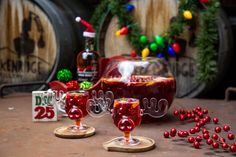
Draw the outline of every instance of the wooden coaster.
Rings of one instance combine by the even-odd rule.
[[[122,145],[116,140],[120,137],[116,138],[115,138],[111,140],[104,143],[103,142],[103,147],[108,151],[126,152],[132,153],[135,152],[142,152],[152,150],[154,147],[155,149],[155,141],[152,139],[146,137],[138,136],[133,136],[133,138],[140,140],[140,144],[132,146],[131,144],[131,146],[127,145]]]
[[[56,128],[54,131],[55,136],[62,138],[67,138],[71,139],[84,138],[91,136],[95,134],[95,129],[94,127],[86,126],[84,126],[88,129],[86,131],[82,132],[74,132],[70,131],[72,126],[61,126],[63,127]]]

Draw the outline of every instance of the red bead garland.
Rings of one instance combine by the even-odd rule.
[[[199,149],[201,144],[202,140],[205,140],[206,144],[211,145],[211,147],[215,149],[219,149],[219,148],[233,152],[236,152],[236,142],[232,143],[234,144],[227,143],[227,140],[219,134],[223,131],[226,132],[230,131],[230,127],[229,125],[217,126],[214,127],[213,131],[208,130],[205,126],[206,124],[211,123],[211,117],[206,114],[208,114],[208,110],[207,109],[203,109],[199,106],[191,110],[184,110],[183,108],[179,110],[174,110],[173,115],[179,119],[181,121],[191,120],[191,119],[196,123],[194,127],[189,129],[189,131],[177,130],[176,128],[172,128],[169,132],[164,132],[164,137],[169,138],[169,136],[173,137],[177,136],[181,138],[186,138],[187,136],[187,141],[188,143],[192,143],[194,148]],[[232,133],[228,133],[227,136],[228,140],[234,140],[236,136]],[[219,123],[219,119],[215,117],[212,120],[213,124],[218,125]],[[200,135],[200,130],[202,135]]]

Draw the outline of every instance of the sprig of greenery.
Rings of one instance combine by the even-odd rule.
[[[215,79],[217,72],[217,51],[218,47],[216,45],[219,40],[218,39],[218,30],[216,26],[217,22],[217,17],[219,6],[220,5],[219,0],[212,0],[212,5],[209,6],[207,10],[200,13],[200,28],[199,33],[197,37],[197,46],[198,50],[197,57],[197,79],[201,81],[210,81]]]
[[[105,15],[109,9],[109,2],[110,4],[109,0],[102,0],[101,2],[94,12],[92,18],[91,16],[90,22],[93,26],[93,27],[95,30],[96,34],[98,33],[100,26],[101,22],[105,16]]]

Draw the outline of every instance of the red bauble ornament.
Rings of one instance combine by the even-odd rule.
[[[217,124],[219,120],[217,119],[219,118],[213,118],[213,122],[216,124]]]
[[[202,132],[204,135],[205,133],[209,134],[209,131],[207,129],[203,129]]]
[[[228,131],[230,130],[230,126],[226,125],[224,125],[223,128],[223,130],[227,132]]]
[[[185,114],[180,114],[179,117],[180,121],[184,121],[186,117]]]
[[[197,125],[196,126],[200,128],[202,125],[203,124],[199,122],[195,124]]]
[[[203,109],[199,106],[197,107],[196,108],[197,111],[201,111]]]
[[[195,136],[197,137],[195,138],[197,142],[201,142],[202,141],[202,137],[198,135],[199,136]]]
[[[208,116],[205,117],[205,118],[207,122],[210,122],[211,120],[212,119]]]
[[[195,122],[199,122],[200,119],[197,117],[195,117],[194,120]]]
[[[169,138],[169,132],[167,131],[165,131],[163,135],[164,135],[165,138]]]
[[[188,141],[189,143],[193,143],[195,141],[194,137],[188,137]]]
[[[228,144],[224,143],[221,145],[223,149],[227,149],[229,147]]]
[[[194,126],[195,132],[200,132],[200,128],[196,126],[195,128]]]
[[[188,113],[187,116],[187,118],[191,119],[190,118],[192,117],[190,113]]]
[[[197,115],[202,118],[203,116],[203,112],[199,111],[198,113],[197,111]]]
[[[204,133],[203,136],[204,139],[209,139],[209,134],[208,133]]]
[[[184,137],[183,132],[182,131],[178,131],[177,135],[180,137]]]
[[[201,3],[205,4],[209,3],[209,0],[200,0]]]
[[[208,114],[208,110],[206,109],[204,109],[203,112],[204,114]]]
[[[183,133],[184,137],[190,136],[189,135],[189,133],[187,131],[183,131]]]
[[[195,134],[195,130],[196,129],[192,128],[188,131],[192,134]]]
[[[212,134],[212,138],[216,140],[218,139],[218,135],[216,134]]]
[[[170,136],[174,137],[175,135],[176,137],[177,130],[174,128],[173,127],[170,131]]]
[[[176,110],[173,112],[174,116],[178,116],[179,115],[179,111],[177,110]]]
[[[123,27],[120,29],[120,35],[124,35],[128,34],[129,30],[127,26]]]
[[[223,143],[226,141],[223,137],[220,137],[220,141]]]
[[[214,142],[213,141],[211,138],[208,138],[206,141],[207,144],[210,145]]]
[[[234,134],[230,133],[228,135],[228,139],[231,140],[233,140],[235,138]]]
[[[231,153],[232,152],[236,152],[236,146],[235,145],[231,145],[230,148]]]
[[[173,42],[172,47],[176,54],[177,52],[177,54],[180,53],[181,48],[179,44],[178,43],[174,43]]]
[[[220,133],[221,131],[221,129],[218,125],[216,128],[215,126],[215,131],[216,133]]]
[[[219,143],[217,142],[213,142],[212,145],[212,147],[216,149],[219,148]]]
[[[201,126],[204,126],[205,125],[205,121],[203,120],[202,120],[199,122]]]
[[[202,120],[204,123],[204,124],[208,122],[207,118],[203,118]]]
[[[200,143],[196,141],[195,141],[193,145],[196,149],[199,149],[200,147]]]

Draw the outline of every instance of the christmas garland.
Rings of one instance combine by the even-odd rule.
[[[90,21],[93,25],[97,34],[99,29],[101,22],[103,18],[108,11],[111,11],[113,15],[115,15],[119,18],[118,25],[119,29],[116,33],[117,36],[126,35],[128,40],[132,46],[136,50],[131,52],[131,56],[135,56],[136,52],[144,58],[149,55],[166,58],[175,56],[178,57],[185,54],[184,47],[180,46],[179,38],[178,37],[184,32],[185,28],[189,28],[189,31],[194,31],[196,20],[197,14],[200,13],[199,24],[200,22],[199,32],[196,37],[196,42],[194,43],[198,49],[197,58],[197,80],[208,82],[213,80],[216,78],[217,70],[217,53],[218,31],[216,27],[217,23],[217,15],[220,5],[219,0],[179,0],[179,6],[177,16],[173,19],[172,19],[169,27],[167,31],[154,37],[154,41],[148,41],[147,37],[143,35],[141,29],[135,21],[131,14],[127,14],[134,9],[134,5],[128,4],[129,1],[125,0],[103,0],[94,12],[93,16]]]

